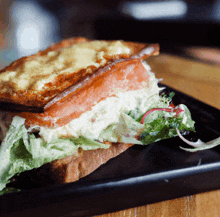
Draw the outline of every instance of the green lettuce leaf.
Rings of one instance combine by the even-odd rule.
[[[71,138],[71,139],[77,147],[80,147],[85,150],[92,150],[102,148],[106,149],[110,147],[110,145],[101,143],[85,137],[80,136],[79,138]]]
[[[127,114],[123,112],[121,112],[119,119],[119,123],[117,124],[113,124],[108,127],[102,131],[100,137],[99,135],[99,140],[101,141],[120,142],[125,143],[142,144],[142,142],[135,138],[135,137],[143,131],[144,127],[141,123],[137,122],[137,121]]]
[[[140,141],[141,140],[143,144],[148,144],[159,141],[165,139],[171,138],[177,136],[176,127],[180,131],[195,131],[194,126],[195,122],[192,120],[191,115],[188,109],[185,105],[180,105],[180,108],[184,110],[185,111],[180,113],[177,117],[171,113],[169,113],[162,111],[155,111],[150,114],[145,118],[144,123],[144,129],[140,137]]]
[[[84,137],[76,138],[60,139],[53,141],[49,143],[45,143],[41,138],[36,138],[34,134],[30,134],[24,125],[24,119],[19,117],[15,117],[11,125],[6,137],[1,145],[0,152],[0,191],[5,188],[6,185],[13,176],[22,172],[28,170],[42,166],[42,165],[53,161],[73,154],[77,154],[77,151],[79,147],[83,148],[85,150],[90,150],[100,148],[107,148],[110,146],[92,140]]]

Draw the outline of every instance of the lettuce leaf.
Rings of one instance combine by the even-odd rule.
[[[143,144],[148,144],[159,141],[165,139],[171,138],[177,136],[176,127],[180,131],[195,131],[194,126],[195,122],[192,120],[191,115],[188,109],[185,105],[180,105],[180,108],[184,110],[184,112],[182,112],[177,116],[171,113],[169,113],[162,111],[155,111],[147,116],[144,121],[144,129],[140,137],[140,141],[141,140]]]
[[[169,113],[162,111],[155,111],[148,115],[145,119],[144,124],[140,124],[141,118],[139,117],[135,119],[134,114],[130,112],[127,114],[122,112],[120,115],[120,120],[119,124],[110,126],[102,131],[99,139],[103,141],[120,142],[137,144],[141,145],[145,145],[165,139],[171,138],[177,136],[176,127],[181,131],[195,131],[194,126],[195,122],[192,120],[191,115],[188,109],[184,104],[179,106],[184,112],[179,113],[177,117],[175,113]],[[163,106],[167,106],[168,108],[169,103]]]
[[[110,147],[110,145],[101,143],[97,141],[95,141],[86,137],[81,136],[78,138],[71,138],[71,139],[77,147],[80,147],[85,150],[92,150],[100,148],[102,148],[106,149]]]
[[[85,150],[90,150],[100,148],[108,148],[109,146],[102,143],[97,142],[84,137],[81,137],[77,139],[72,138],[60,139],[53,141],[49,143],[45,143],[41,138],[36,138],[34,134],[30,134],[24,125],[24,119],[19,117],[15,117],[11,125],[6,137],[1,145],[0,152],[0,191],[5,188],[6,185],[13,176],[27,170],[40,167],[44,164],[51,162],[55,160],[60,159],[73,154],[77,154],[77,151],[79,147],[83,148]]]

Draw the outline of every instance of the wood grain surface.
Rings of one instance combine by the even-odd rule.
[[[163,78],[162,83],[176,89],[212,106],[220,109],[220,65],[216,64],[207,64],[200,61],[165,54],[161,54],[157,57],[154,57],[148,60],[148,62],[155,73],[157,78]],[[216,217],[220,216],[220,190],[199,194],[189,196],[148,205],[124,210],[118,212],[100,215],[99,217],[171,217]]]

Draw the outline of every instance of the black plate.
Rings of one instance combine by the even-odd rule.
[[[192,153],[183,151],[178,147],[186,145],[178,138],[165,140],[146,146],[134,146],[114,159],[112,159],[93,173],[77,182],[73,183],[27,190],[17,193],[13,193],[0,196],[0,216],[27,216],[46,217],[51,216],[55,217],[60,216],[88,216],[106,213],[166,200],[216,189],[220,188],[220,146],[209,150]],[[175,90],[174,104],[184,103],[188,106],[196,123],[196,134],[202,141],[208,141],[220,136],[220,127],[219,123],[220,111]],[[166,89],[172,90],[170,87]]]

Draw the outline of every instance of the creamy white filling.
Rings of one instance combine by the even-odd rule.
[[[133,91],[121,92],[117,93],[115,97],[110,97],[100,102],[93,106],[91,110],[84,113],[78,118],[73,120],[69,123],[61,127],[54,129],[49,128],[45,127],[40,127],[40,134],[43,139],[48,142],[55,140],[61,137],[70,137],[72,136],[77,138],[80,136],[84,136],[94,140],[103,140],[100,137],[101,132],[109,126],[115,124],[119,124],[120,115],[122,112],[125,113],[139,109],[140,113],[145,112],[159,101],[159,91],[161,90],[158,86],[158,81],[155,77],[154,73],[148,72],[150,76],[148,86],[147,84],[145,88]],[[146,64],[143,65],[149,70],[149,66]]]

